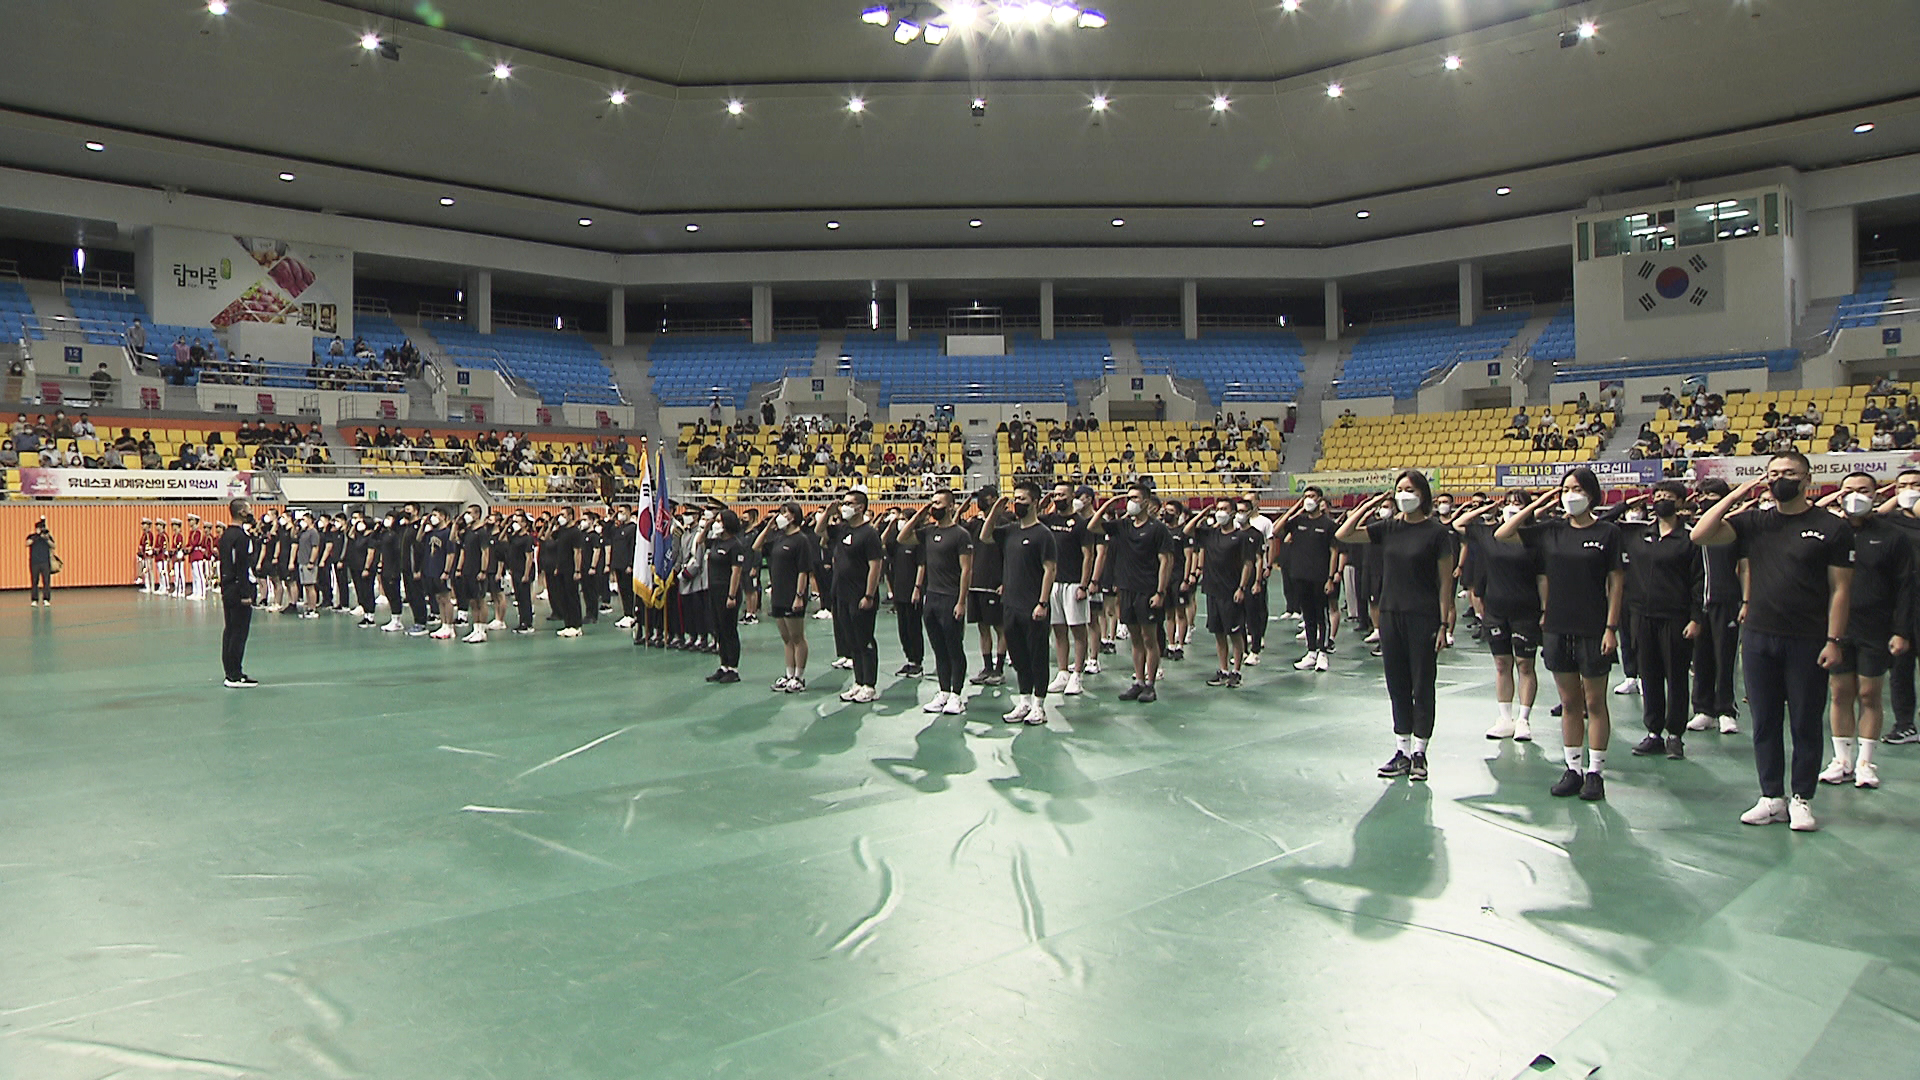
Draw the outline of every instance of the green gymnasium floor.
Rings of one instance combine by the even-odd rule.
[[[1471,648],[1446,657],[1432,783],[1380,782],[1372,772],[1390,748],[1383,690],[1349,633],[1330,676],[1269,662],[1238,692],[1204,688],[1206,657],[1177,665],[1155,706],[1123,706],[1114,674],[1051,728],[1005,730],[985,701],[963,724],[913,708],[931,688],[885,678],[877,706],[842,705],[825,623],[811,623],[817,689],[799,697],[767,693],[779,651],[772,626],[747,627],[746,683],[716,689],[702,682],[711,657],[637,651],[605,621],[576,642],[502,635],[483,648],[360,631],[346,618],[257,618],[248,667],[266,686],[231,692],[218,684],[219,608],[97,590],[63,594],[49,613],[0,597],[0,1077],[57,1080],[164,1077],[574,1080],[578,1078],[1272,1078],[1598,1076],[1604,1078],[1905,1078],[1920,1071],[1920,747],[1883,747],[1883,791],[1823,790],[1818,835],[1737,824],[1756,792],[1746,737],[1695,736],[1687,762],[1633,759],[1617,738],[1605,805],[1551,800],[1555,749],[1486,743],[1491,667]],[[1271,660],[1293,659],[1292,625],[1275,623]],[[900,662],[883,619],[883,671]]]

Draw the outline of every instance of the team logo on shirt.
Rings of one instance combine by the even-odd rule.
[[[1800,538],[1807,539],[1825,540],[1826,536],[1821,532],[1817,530],[1803,530],[1800,534]]]
[[[1603,541],[1586,541],[1581,544],[1583,549],[1588,549],[1599,550],[1604,549],[1605,545]]]

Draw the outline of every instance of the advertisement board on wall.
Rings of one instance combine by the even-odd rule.
[[[1848,473],[1858,471],[1873,475],[1881,483],[1891,482],[1906,468],[1920,468],[1920,452],[1906,451],[1824,454],[1809,455],[1814,486],[1837,485]],[[1691,463],[1695,479],[1718,478],[1736,486],[1764,475],[1770,458],[1766,456],[1741,456],[1733,457],[1697,459]]]
[[[1495,486],[1501,488],[1552,488],[1562,483],[1567,473],[1579,468],[1591,469],[1603,487],[1635,487],[1652,485],[1663,476],[1661,460],[1649,460],[1598,461],[1497,465],[1495,469]]]
[[[146,297],[157,323],[223,329],[239,323],[263,323],[301,326],[320,336],[352,337],[353,259],[349,250],[276,239],[158,227],[152,230],[150,296]]]
[[[1341,495],[1361,493],[1370,494],[1390,489],[1394,485],[1401,469],[1340,470],[1293,474],[1290,481],[1291,493],[1298,495],[1310,487],[1317,488],[1325,495]],[[1422,469],[1430,484],[1437,489],[1443,485],[1443,469]]]
[[[189,471],[38,468],[24,468],[20,470],[20,495],[31,498],[93,499],[171,499],[221,502],[251,496],[251,473],[242,471]]]

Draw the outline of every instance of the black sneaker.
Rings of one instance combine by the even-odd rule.
[[[1428,762],[1427,755],[1422,752],[1416,752],[1411,755],[1408,773],[1410,781],[1423,782],[1428,779]]]
[[[994,673],[993,669],[990,665],[985,667],[978,673],[970,678],[969,682],[975,685],[987,685]]]
[[[1561,777],[1550,789],[1550,794],[1555,797],[1565,798],[1574,796],[1582,791],[1584,781],[1582,772],[1572,769],[1566,769]]]
[[[1242,685],[1243,673],[1238,671],[1230,673],[1227,685],[1231,688],[1238,688]]]
[[[922,665],[910,662],[902,665],[896,672],[896,676],[909,677],[920,677],[923,673],[923,669]]]
[[[1560,704],[1555,704],[1550,710],[1550,715],[1557,718],[1562,716],[1564,707]]]
[[[1118,695],[1119,700],[1128,701],[1133,701],[1138,699],[1145,688],[1144,684],[1137,682],[1136,681]]]
[[[1206,685],[1217,687],[1227,685],[1231,682],[1230,675],[1226,670],[1218,670],[1206,681]]]
[[[536,629],[530,626],[516,626],[512,632],[518,635],[529,635],[535,633]]]
[[[1144,684],[1136,699],[1140,703],[1151,703],[1157,701],[1157,694],[1153,684]]]
[[[1883,738],[1883,743],[1903,745],[1920,743],[1920,729],[1913,725],[1902,725],[1896,727]]]
[[[1585,776],[1578,797],[1584,801],[1601,801],[1605,799],[1605,787],[1602,775],[1597,772],[1587,772]]]
[[[1174,661],[1178,661],[1183,662],[1185,658],[1184,652],[1184,648],[1175,648],[1168,651],[1168,658]]]
[[[1117,650],[1117,646],[1114,641],[1108,640],[1101,642],[1099,649],[1100,654],[1116,654]]]
[[[1682,737],[1676,735],[1667,737],[1665,741],[1665,753],[1668,758],[1674,760],[1680,760],[1685,758],[1684,744]]]
[[[984,685],[991,685],[995,686],[1004,684],[1005,680],[1004,670],[996,668],[985,673],[985,680]]]
[[[721,684],[740,683],[741,678],[738,672],[734,670],[723,670],[718,673],[718,677],[712,681]]]
[[[1660,735],[1656,733],[1650,733],[1632,748],[1632,754],[1636,756],[1652,756],[1666,753],[1666,740]]]
[[[1395,778],[1408,775],[1411,770],[1411,761],[1405,753],[1396,750],[1394,756],[1386,763],[1379,768],[1377,775],[1383,778]]]
[[[228,678],[224,680],[224,685],[228,688],[249,688],[259,685],[257,681],[247,676],[243,675],[238,678]]]
[[[705,678],[705,681],[709,683],[717,683],[721,681],[724,671],[720,669],[715,669],[717,670]]]
[[[1383,654],[1382,646],[1375,644],[1369,651],[1369,655],[1377,658],[1382,656]]]

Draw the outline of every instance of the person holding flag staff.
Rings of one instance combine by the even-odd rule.
[[[761,552],[770,571],[769,594],[771,612],[783,644],[785,673],[769,688],[775,692],[796,693],[806,690],[805,674],[809,656],[805,630],[806,614],[812,571],[817,559],[812,535],[802,528],[804,514],[798,502],[788,501],[767,521],[754,541],[755,548]]]

